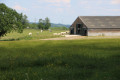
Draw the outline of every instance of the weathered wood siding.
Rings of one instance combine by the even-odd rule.
[[[120,29],[88,29],[88,36],[120,36]]]
[[[71,26],[72,27],[74,27],[74,34],[76,34],[76,25],[79,24],[83,24],[83,27],[87,27],[85,25],[79,17],[78,17]]]
[[[76,36],[76,25],[78,24],[82,24],[84,29],[85,27],[87,30],[87,36],[120,36],[120,30],[119,26],[118,28],[113,28],[115,27],[111,28],[107,28],[109,27],[103,28],[99,27],[101,28],[99,28],[95,26],[97,28],[90,28],[89,25],[87,26],[83,23],[80,17],[78,17],[71,26],[72,27],[74,28],[74,33]],[[98,24],[98,26],[99,26],[99,25]]]

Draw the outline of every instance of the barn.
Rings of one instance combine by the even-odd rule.
[[[70,27],[70,34],[85,36],[120,36],[120,16],[79,16]]]

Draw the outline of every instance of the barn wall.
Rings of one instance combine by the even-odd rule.
[[[89,29],[88,32],[88,36],[120,36],[120,29]]]
[[[76,25],[79,24],[83,24],[83,27],[86,27],[80,18],[78,17],[74,22],[71,27],[74,27],[74,34],[76,34]]]
[[[87,28],[86,26],[79,17],[78,17],[71,26],[72,27],[74,28],[74,33],[76,36],[76,25],[78,24],[82,24],[84,25],[82,26],[86,28],[88,32],[87,33],[88,36],[120,36],[120,28],[116,29],[116,28],[111,29],[113,28],[110,29],[104,28],[105,29],[101,28],[102,29],[98,28]]]

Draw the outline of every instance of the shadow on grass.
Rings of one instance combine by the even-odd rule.
[[[31,40],[32,38],[32,36],[25,36],[23,37],[22,37],[15,39],[14,38],[10,39],[6,39],[0,40],[1,41],[13,41],[26,40]]]
[[[28,73],[32,75],[32,76],[29,76],[30,78],[31,79],[33,75],[34,76],[33,80],[40,80],[34,78],[38,76],[36,76],[32,73],[36,72],[36,75],[40,76],[45,78],[45,80],[79,80],[113,80],[119,80],[120,76],[119,77],[120,72],[119,74],[120,68],[119,70],[120,64],[119,65],[120,57],[120,56],[112,56],[108,58],[93,58],[86,56],[73,54],[73,55],[68,56],[54,57],[53,56],[49,57],[36,57],[36,59],[24,57],[19,57],[15,59],[13,57],[12,60],[8,59],[4,60],[3,59],[0,65],[0,71],[4,72],[4,71],[9,73],[12,69],[12,74],[14,74],[14,77],[18,77],[18,75],[15,75],[14,70],[15,72],[18,68],[20,70],[16,72],[18,72],[22,74],[26,69],[26,71],[29,70],[25,68],[30,68],[30,71]],[[9,77],[10,73],[9,75],[7,75],[9,80]],[[23,80],[19,78],[18,80]],[[3,63],[2,63],[3,61],[5,62]],[[51,78],[53,79],[50,79]]]
[[[8,57],[1,57],[0,60],[0,69],[1,77],[3,76],[7,77],[8,80],[10,80],[10,78],[17,78],[17,80],[21,80],[25,79],[24,75],[23,77],[19,76],[22,75],[23,73],[27,73],[32,76],[29,76],[30,80],[40,80],[42,76],[44,79],[45,80],[119,80],[120,78],[120,54],[119,45],[115,45],[118,43],[112,43],[110,44],[106,42],[106,44],[102,43],[88,43],[90,44],[82,43],[72,43],[67,43],[65,42],[63,46],[63,43],[57,44],[59,43],[51,43],[51,40],[37,46],[27,45],[25,48],[21,47],[17,48],[6,48],[2,47],[0,48],[1,54],[5,55],[6,52],[7,56]],[[102,54],[106,54],[108,55],[103,55],[107,57],[102,57],[100,56],[101,52]],[[113,51],[113,55],[109,56],[108,56],[111,51]],[[86,55],[83,54],[87,53],[89,52],[92,56]],[[97,57],[93,55],[97,55],[96,54],[101,57]],[[33,44],[39,44],[40,42],[36,43]],[[23,43],[25,47],[25,45],[27,43]],[[18,56],[18,54],[21,54],[21,56]],[[15,72],[19,72],[20,73],[15,74],[17,73]],[[2,79],[4,80],[4,78],[0,78]],[[18,75],[16,74],[20,74],[21,75]],[[6,73],[6,75],[3,74]],[[110,45],[112,44],[113,46]],[[16,45],[19,46],[21,45]],[[103,47],[101,46],[104,45]],[[37,77],[39,76],[40,78]],[[107,53],[106,51],[107,49]]]
[[[0,40],[1,41],[19,41],[21,39],[17,38],[19,39],[6,39]]]

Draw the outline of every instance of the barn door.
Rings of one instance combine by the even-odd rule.
[[[74,34],[74,28],[71,28],[71,32],[69,33]]]
[[[77,24],[76,27],[76,34],[81,35],[82,33],[82,24]]]
[[[76,24],[76,34],[78,34],[78,24]]]
[[[80,34],[81,30],[80,32],[81,24],[77,24],[76,27],[76,34],[80,35]]]
[[[83,24],[77,24],[76,27],[76,34],[83,36],[86,36],[87,34],[87,29],[85,28],[83,28]]]
[[[87,36],[87,29],[85,28],[82,29],[82,34],[80,35],[84,36]]]

